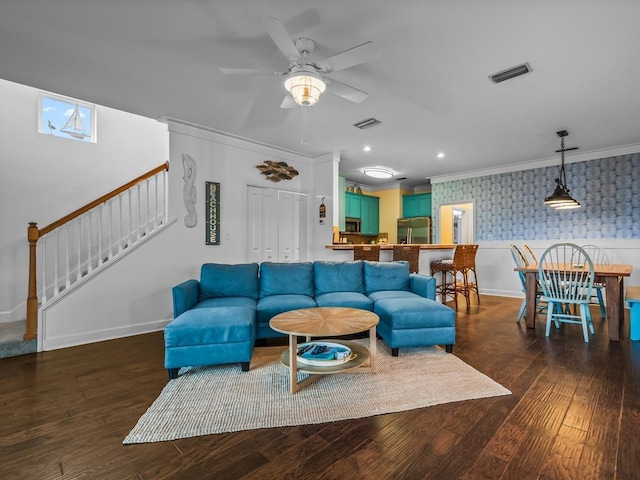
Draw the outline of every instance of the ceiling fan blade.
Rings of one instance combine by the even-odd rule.
[[[379,56],[379,51],[376,45],[371,40],[361,45],[357,46],[319,62],[319,67],[324,72],[330,72],[342,70],[374,59]]]
[[[292,95],[287,94],[284,98],[280,106],[280,108],[289,109],[291,108],[295,108],[297,105],[291,96]]]
[[[290,35],[285,28],[283,24],[279,19],[271,17],[262,17],[260,20],[267,32],[281,52],[291,61],[300,58],[300,53],[297,49]]]
[[[269,70],[260,69],[242,68],[232,68],[220,67],[220,71],[224,74],[235,75],[243,75],[247,74],[260,75],[266,75],[279,76],[287,74],[280,72],[276,72]]]
[[[324,78],[329,81],[329,86],[328,90],[333,93],[350,101],[356,103],[361,103],[368,97],[367,93],[357,89],[344,83],[332,79]]]

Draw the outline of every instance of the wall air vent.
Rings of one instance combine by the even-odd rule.
[[[533,71],[528,63],[525,63],[491,75],[488,75],[492,82],[499,83]]]
[[[353,125],[359,129],[363,129],[371,127],[377,125],[381,123],[382,122],[375,118],[371,118],[364,120]]]

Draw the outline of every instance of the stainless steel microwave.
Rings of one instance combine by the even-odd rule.
[[[345,219],[345,232],[350,233],[360,233],[361,231],[361,219],[359,218],[347,217]]]

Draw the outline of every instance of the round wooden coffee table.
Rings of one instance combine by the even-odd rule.
[[[289,368],[290,376],[290,390],[292,394],[297,392],[301,387],[314,381],[321,375],[344,372],[358,368],[357,372],[375,372],[376,346],[376,326],[380,319],[375,313],[361,309],[341,307],[317,307],[288,311],[275,316],[269,322],[271,329],[289,335],[289,348],[282,353],[281,362]],[[299,364],[297,360],[297,336],[305,336],[307,343],[313,337],[331,337],[347,335],[363,332],[369,330],[370,345],[368,349],[358,343],[339,340],[333,342],[347,345],[357,355],[354,359],[340,365],[328,366],[316,366]],[[298,383],[297,378],[298,371],[310,375]],[[363,366],[368,359],[368,366]]]

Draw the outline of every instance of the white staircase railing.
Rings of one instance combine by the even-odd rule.
[[[168,220],[168,162],[167,162],[40,230],[35,222],[29,223],[27,235],[30,246],[29,279],[29,292],[27,302],[27,323],[24,340],[36,338],[38,307],[43,306],[95,271],[101,269],[132,246],[165,225]]]

